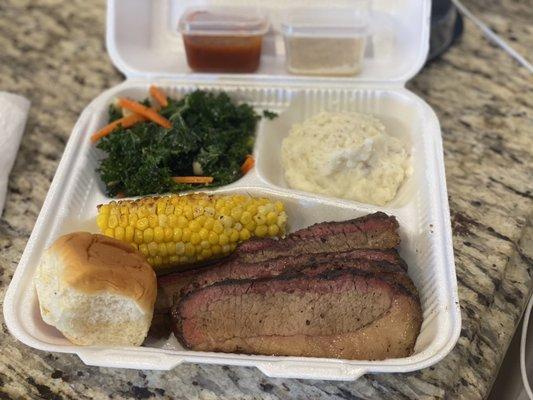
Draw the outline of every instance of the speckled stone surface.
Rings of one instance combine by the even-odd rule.
[[[533,193],[533,76],[484,39],[470,22],[466,22],[465,34],[459,44],[442,58],[424,69],[408,86],[426,100],[436,111],[442,124],[447,179],[453,224],[455,256],[463,321],[461,336],[453,352],[435,366],[415,373],[366,376],[355,382],[332,382],[274,379],[267,378],[255,369],[217,366],[182,365],[169,372],[121,370],[85,366],[76,356],[46,353],[28,348],[10,336],[4,323],[0,335],[0,399],[15,399],[128,399],[287,399],[481,399],[487,395],[525,304],[531,286]],[[0,4],[0,89],[26,95],[33,102],[27,127],[10,181],[6,207],[0,222],[0,300],[9,283],[37,217],[71,129],[84,106],[101,91],[120,82],[123,78],[111,65],[103,45],[105,7],[103,1],[3,0]],[[529,1],[473,1],[464,1],[523,54],[533,55],[533,3]]]

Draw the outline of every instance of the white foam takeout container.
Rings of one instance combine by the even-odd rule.
[[[285,73],[282,38],[276,27],[277,16],[284,6],[283,0],[270,0],[267,8],[273,28],[267,35],[260,71],[249,75],[222,75],[193,73],[188,69],[180,37],[176,33],[176,24],[182,11],[191,2],[164,0],[108,0],[107,46],[112,60],[127,78],[123,83],[102,93],[87,106],[76,123],[41,211],[4,300],[4,317],[10,332],[23,343],[41,350],[76,354],[88,365],[142,369],[168,370],[185,362],[254,366],[270,377],[354,380],[366,373],[407,372],[428,367],[443,358],[454,346],[460,333],[460,319],[439,122],[431,108],[421,99],[404,88],[405,81],[421,69],[428,51],[430,6],[429,0],[377,1],[373,3],[374,32],[361,75],[350,78],[292,76]],[[101,155],[90,142],[89,135],[107,122],[107,107],[115,96],[144,98],[151,83],[159,85],[171,96],[179,96],[196,88],[228,91],[233,98],[253,104],[258,110],[267,109],[279,112],[279,117],[273,121],[263,120],[259,124],[255,149],[256,165],[243,179],[215,191],[220,193],[243,192],[280,199],[286,203],[291,231],[320,221],[349,219],[380,210],[397,217],[400,224],[401,254],[409,266],[409,274],[419,290],[423,311],[423,325],[412,356],[404,358],[370,361],[212,353],[185,350],[171,340],[167,344],[149,341],[142,347],[84,347],[73,345],[54,328],[45,324],[41,318],[32,279],[42,253],[59,235],[76,230],[98,231],[95,223],[96,205],[108,201],[95,169]],[[280,163],[280,145],[293,123],[311,116],[322,110],[350,110],[374,114],[383,120],[389,132],[404,139],[412,153],[413,173],[390,204],[380,207],[291,190],[285,184]],[[236,6],[245,1],[225,0]],[[310,2],[294,1],[295,6]]]

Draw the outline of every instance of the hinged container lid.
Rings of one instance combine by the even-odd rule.
[[[362,72],[352,77],[318,77],[289,74],[285,67],[286,58],[281,23],[289,7],[320,7],[334,13],[335,9],[350,8],[357,10],[361,4],[361,0],[335,0],[324,5],[324,1],[312,0],[292,0],[289,5],[285,0],[273,0],[258,3],[242,0],[108,0],[107,31],[107,46],[112,62],[127,78],[160,79],[189,79],[197,81],[226,81],[263,83],[312,87],[317,86],[359,86],[367,84],[389,86],[402,86],[420,70],[425,62],[429,46],[430,16],[431,0],[369,0],[368,23],[369,34]],[[270,28],[264,37],[261,64],[257,72],[248,74],[238,74],[202,73],[194,72],[188,67],[182,39],[178,27],[178,22],[188,8],[208,5],[223,7],[256,7],[268,17]]]

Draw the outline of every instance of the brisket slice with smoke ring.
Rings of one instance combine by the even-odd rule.
[[[319,223],[292,233],[283,239],[278,240],[269,238],[250,240],[241,244],[237,249],[235,257],[241,261],[251,261],[256,262],[282,256],[289,256],[297,254],[331,252],[342,252],[357,249],[392,249],[397,247],[401,241],[397,231],[398,223],[394,216],[389,216],[381,212],[369,215],[351,220],[338,222],[327,222]]]
[[[418,298],[394,279],[385,275],[345,269],[314,275],[299,273],[282,275],[272,278],[249,280],[223,281],[187,294],[172,308],[173,328],[175,334],[186,347],[200,351],[238,352],[252,354],[345,358],[370,360],[409,356],[412,352],[421,324],[421,310]]]
[[[276,276],[291,270],[296,271],[316,265],[325,263],[334,264],[352,265],[359,268],[370,268],[374,271],[405,271],[407,267],[404,262],[399,256],[396,250],[377,250],[358,249],[347,252],[308,254],[296,254],[292,256],[285,256],[258,262],[242,262],[237,259],[224,262],[201,272],[186,286],[182,292],[184,294],[196,289],[210,285],[214,283],[228,279],[251,279]]]

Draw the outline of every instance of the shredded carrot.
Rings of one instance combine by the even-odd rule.
[[[91,137],[91,141],[94,143],[113,132],[118,126],[122,126],[123,128],[127,128],[132,126],[137,123],[143,121],[145,118],[142,116],[137,114],[134,114],[118,119],[107,125],[95,133]]]
[[[188,184],[208,184],[212,183],[214,178],[209,176],[182,176],[180,177],[175,177],[171,178],[177,183]]]
[[[165,128],[169,129],[173,125],[171,125],[170,121],[163,117],[159,114],[153,109],[145,106],[135,101],[124,98],[119,98],[118,105],[144,117],[160,125]]]
[[[247,155],[245,160],[240,169],[243,174],[245,174],[247,173],[254,167],[255,163],[254,157],[251,155]]]
[[[149,91],[150,95],[154,98],[161,107],[166,107],[168,104],[168,100],[166,94],[160,89],[156,86],[155,85],[151,85],[149,89]]]

